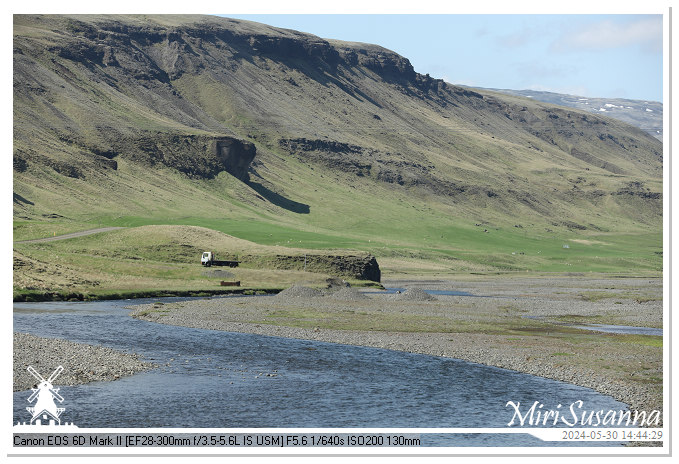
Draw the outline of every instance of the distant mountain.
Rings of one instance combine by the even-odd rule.
[[[663,103],[652,101],[623,99],[619,98],[600,98],[584,97],[550,92],[527,90],[487,89],[512,95],[529,97],[539,101],[576,108],[593,113],[618,119],[640,128],[658,139],[663,141]]]

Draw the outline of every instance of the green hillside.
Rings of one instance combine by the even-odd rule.
[[[14,15],[14,249],[27,259],[53,264],[64,257],[45,255],[39,246],[18,241],[104,226],[184,225],[204,227],[262,245],[315,250],[342,249],[373,254],[387,272],[567,272],[660,273],[662,268],[662,143],[638,129],[616,120],[520,97],[462,88],[416,73],[407,59],[376,45],[330,41],[306,34],[250,22],[205,16],[88,16]],[[82,261],[60,263],[77,275]],[[90,239],[80,251],[98,246]]]

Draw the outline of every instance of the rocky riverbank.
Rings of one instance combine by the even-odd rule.
[[[575,277],[531,279],[498,279],[461,282],[387,282],[384,287],[407,287],[409,291],[393,294],[351,289],[322,293],[302,287],[294,287],[276,296],[213,299],[135,307],[133,316],[145,320],[190,327],[296,338],[391,349],[461,359],[563,381],[597,390],[629,405],[632,410],[662,410],[662,337],[597,333],[572,327],[576,324],[599,323],[662,328],[662,281],[658,279],[591,279]],[[429,295],[418,289],[453,290],[475,295]]]
[[[45,338],[23,333],[13,333],[13,391],[21,391],[30,389],[36,385],[37,381],[27,370],[27,366],[31,366],[46,379],[60,364],[64,369],[54,382],[55,385],[76,385],[96,381],[108,381],[131,375],[135,373],[153,368],[153,364],[142,360],[138,355],[121,352],[106,347],[83,344],[61,339]]]

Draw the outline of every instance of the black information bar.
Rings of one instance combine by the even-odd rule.
[[[384,433],[366,434],[287,434],[265,433],[207,433],[203,434],[195,433],[81,433],[13,433],[13,446],[22,448],[49,447],[115,447],[136,448],[159,447],[404,447],[421,446],[420,434],[388,434]]]

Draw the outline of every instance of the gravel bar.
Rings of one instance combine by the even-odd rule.
[[[134,306],[133,317],[149,321],[196,328],[248,333],[365,346],[455,358],[517,371],[591,388],[625,403],[632,409],[649,411],[662,409],[662,346],[648,339],[637,340],[633,337],[594,333],[565,327],[560,317],[590,318],[627,326],[662,327],[662,280],[650,278],[619,278],[595,279],[575,276],[556,278],[498,278],[461,281],[412,281],[382,282],[386,288],[409,288],[403,294],[381,294],[365,289],[361,298],[344,291],[331,294],[295,287],[276,296],[207,299],[177,303]],[[421,289],[465,291],[476,296],[427,295]],[[358,331],[350,323],[363,324]],[[378,326],[385,320],[393,325]]]
[[[97,381],[109,381],[132,375],[138,372],[150,369],[155,366],[151,363],[142,361],[139,355],[120,352],[107,347],[82,344],[60,339],[38,337],[30,334],[14,332],[13,337],[13,391],[23,391],[35,387],[37,380],[27,371],[28,365],[32,367],[45,378],[49,377],[60,364],[64,369],[56,379],[53,385],[65,385],[72,386]]]

